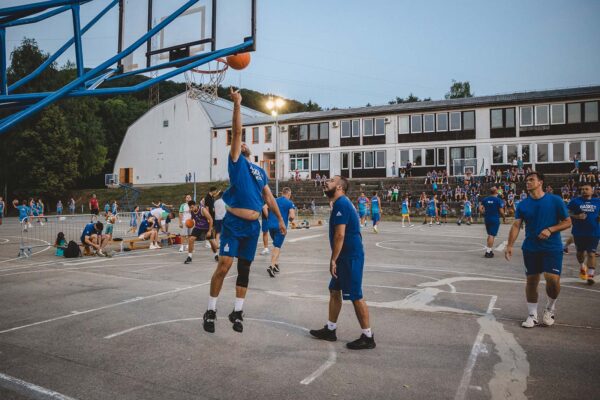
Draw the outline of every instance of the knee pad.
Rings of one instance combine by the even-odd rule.
[[[238,274],[236,282],[236,286],[247,288],[248,287],[251,262],[247,260],[242,258],[238,258],[238,262],[237,266]]]

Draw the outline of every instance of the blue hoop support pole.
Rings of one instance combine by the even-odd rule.
[[[6,32],[5,28],[0,28],[0,95],[7,95],[7,72],[6,67],[7,69],[6,56]]]
[[[75,4],[71,7],[72,11],[73,27],[75,43],[76,62],[77,66],[78,77],[82,77],[84,74],[84,66],[81,36],[80,17],[80,8],[79,4]]]

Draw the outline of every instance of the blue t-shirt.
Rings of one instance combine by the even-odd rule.
[[[431,212],[435,212],[436,206],[435,202],[433,199],[429,201],[428,206],[428,210]]]
[[[472,204],[468,199],[464,204],[464,213],[466,214],[470,214],[471,212],[471,208]]]
[[[97,233],[94,223],[88,223],[90,224],[86,224],[81,236],[81,240],[83,243],[86,236],[90,236]]]
[[[30,212],[30,210],[28,206],[24,205],[20,205],[15,207],[19,210],[19,221],[22,221],[27,218]]]
[[[481,202],[485,210],[485,220],[490,221],[495,221],[499,220],[500,216],[500,209],[504,208],[504,203],[501,199],[496,196],[488,196]]]
[[[586,220],[581,220],[572,218],[572,232],[573,236],[583,236],[600,237],[600,225],[598,221],[600,210],[600,198],[591,198],[587,201],[581,197],[577,197],[570,201],[567,207],[570,212],[574,214],[586,213]]]
[[[379,200],[377,196],[373,196],[371,200],[371,212],[374,214],[378,214],[380,213],[379,206]]]
[[[366,204],[368,201],[369,200],[365,197],[362,196],[358,198],[358,202],[359,210],[362,211],[366,211]]]
[[[408,200],[407,202],[406,200],[402,202],[402,214],[408,214]]]
[[[554,232],[547,240],[537,239],[542,230],[555,225],[569,216],[563,200],[558,196],[546,193],[539,199],[535,199],[529,197],[519,203],[515,213],[515,219],[521,219],[526,223],[525,230],[526,236],[522,246],[522,250],[533,251],[562,251],[562,245],[560,232]]]
[[[291,209],[295,209],[296,207],[292,201],[283,196],[276,199],[280,212],[286,227],[288,226],[289,212]],[[268,222],[268,229],[279,229],[279,223],[277,218],[275,214],[269,211]]]
[[[143,220],[142,220],[139,226],[138,232],[138,236],[143,234],[143,233],[147,232],[149,226],[148,222],[149,221],[145,219]]]
[[[335,226],[343,224],[346,225],[345,230],[345,234],[343,246],[339,256],[341,258],[351,258],[364,256],[364,252],[362,242],[362,237],[360,231],[360,225],[358,215],[351,201],[346,196],[342,196],[335,201],[331,213],[329,224],[329,237],[331,250],[333,250]]]
[[[229,155],[228,170],[230,181],[230,187],[224,192],[223,197],[224,202],[231,208],[241,208],[253,210],[261,212],[263,205],[262,191],[264,187],[268,185],[268,177],[263,169],[251,163],[241,154],[235,163]]]

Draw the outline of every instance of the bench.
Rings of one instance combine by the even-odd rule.
[[[124,251],[124,243],[128,243],[129,250],[135,250],[135,244],[141,242],[150,242],[148,239],[144,240],[137,237],[132,237],[128,238],[113,238],[113,241],[121,241],[121,246],[120,248],[121,252]],[[168,245],[173,245],[177,235],[173,234],[163,235],[159,235],[157,240],[162,241],[162,239],[166,239],[168,241]]]

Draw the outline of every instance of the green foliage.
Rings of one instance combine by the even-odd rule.
[[[431,101],[431,98],[427,98],[421,99],[420,100],[418,96],[413,95],[412,91],[406,98],[397,97],[393,100],[392,100],[387,103],[391,105],[395,104],[399,104],[410,103],[425,101]]]
[[[446,93],[445,98],[448,99],[462,98],[473,97],[473,95],[470,90],[470,81],[460,82],[453,79],[452,84],[448,93]]]

